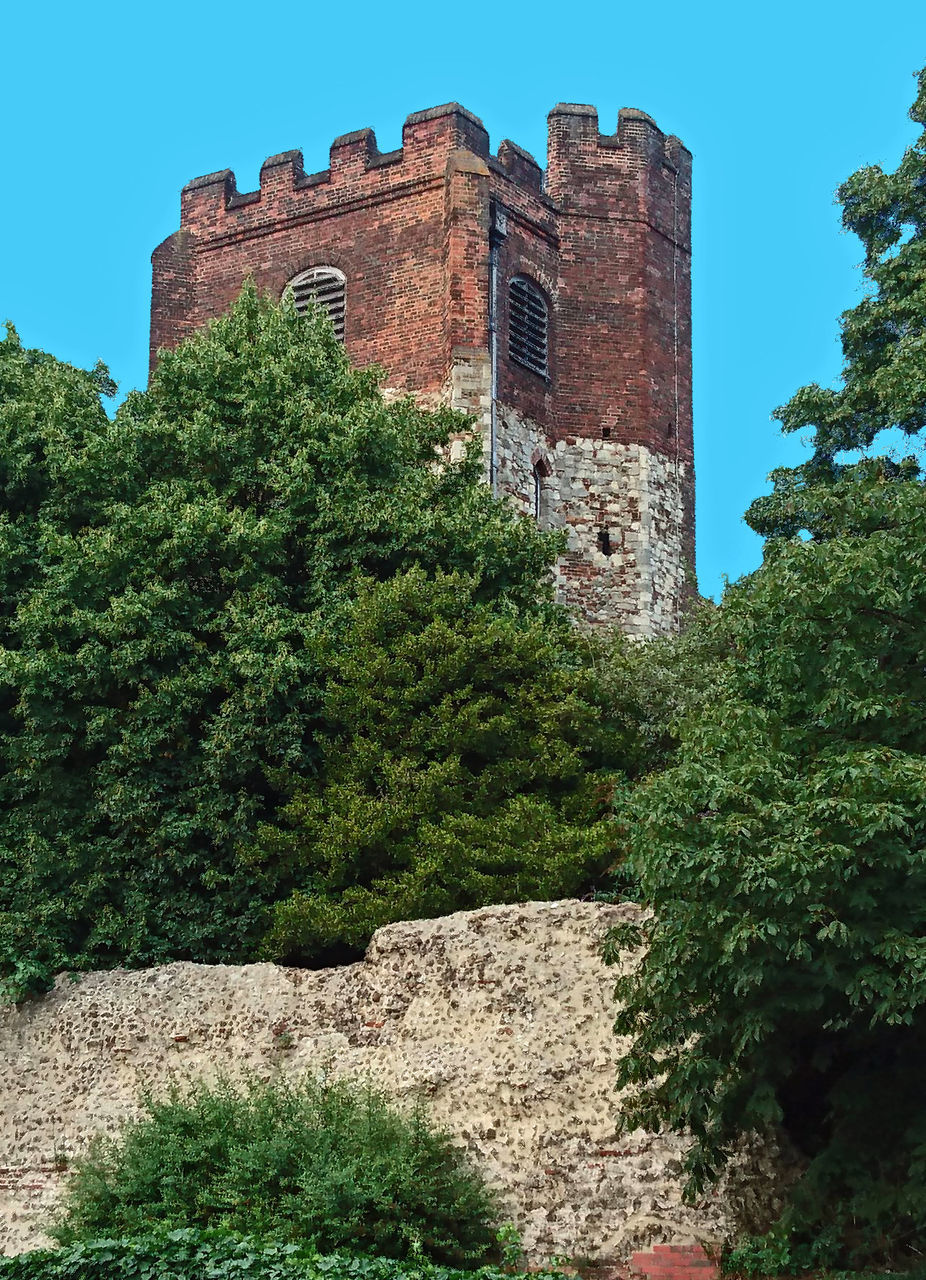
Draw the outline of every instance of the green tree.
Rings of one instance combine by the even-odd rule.
[[[866,456],[840,467],[836,455],[891,423],[913,433],[926,409],[924,248],[926,200],[921,140],[890,179],[863,174],[846,185],[849,193],[892,189],[910,235],[879,267],[879,296],[862,304],[861,316],[907,310],[906,322],[864,344],[855,313],[844,324],[849,362],[843,391],[818,395],[814,460],[779,483],[755,522],[771,534],[762,568],[728,590],[720,610],[700,621],[714,652],[724,654],[701,707],[687,712],[678,727],[678,748],[667,769],[639,786],[632,803],[632,859],[642,898],[655,913],[635,937],[649,946],[638,967],[620,977],[618,1031],[632,1038],[619,1080],[628,1090],[626,1123],[692,1131],[691,1190],[715,1178],[740,1134],[781,1123],[808,1162],[780,1228],[815,1261],[914,1264],[926,1246],[926,1117],[918,1071],[926,1041],[926,505],[926,490],[913,469]],[[613,939],[611,948],[633,941],[631,929]],[[923,77],[915,118],[924,119]],[[896,262],[908,263],[892,291]]]
[[[873,460],[886,479],[914,479],[920,472],[916,439],[926,424],[926,67],[918,76],[919,92],[909,114],[924,129],[894,172],[885,173],[879,166],[866,167],[853,174],[839,190],[843,225],[861,239],[864,249],[865,298],[841,317],[841,333],[844,363],[841,387],[833,389],[812,384],[801,389],[776,413],[786,433],[808,430],[813,452],[805,464],[773,471],[774,493],[756,499],[746,517],[753,529],[767,537],[790,537],[806,531],[817,537],[833,536],[855,517],[856,501],[850,484],[861,465],[863,481]],[[914,445],[914,452],[901,459],[875,452],[892,428]],[[821,505],[823,492],[839,481],[847,488],[844,503]]]
[[[570,896],[586,890],[615,857],[615,826],[608,820],[620,783],[642,752],[634,707],[626,699],[607,717],[591,658],[596,642],[577,634],[566,617],[528,621],[481,599],[480,580],[459,574],[428,576],[419,568],[381,583],[366,582],[332,631],[322,663],[326,673],[318,774],[292,780],[281,824],[260,829],[252,856],[267,873],[299,887],[276,906],[269,952],[299,961],[338,945],[361,947],[384,922],[434,916],[493,903]]]
[[[301,1083],[199,1084],[161,1099],[147,1098],[143,1118],[127,1125],[117,1140],[101,1140],[75,1165],[54,1235],[63,1244],[190,1228],[217,1229],[263,1239],[308,1244],[320,1251],[405,1259],[414,1257],[473,1268],[497,1252],[496,1207],[486,1187],[447,1136],[430,1126],[420,1108],[403,1115],[371,1088],[342,1081],[306,1081]]]
[[[457,464],[437,465],[437,452],[467,421],[449,411],[423,412],[409,399],[386,405],[374,370],[354,370],[326,322],[274,306],[248,288],[229,314],[161,359],[147,393],[130,395],[110,423],[99,402],[106,371],[85,374],[21,347],[12,333],[0,347],[0,424],[5,452],[0,477],[3,594],[0,621],[0,966],[14,995],[63,968],[249,957],[266,927],[270,889],[239,856],[260,821],[272,818],[280,799],[271,776],[310,776],[319,766],[318,734],[331,629],[361,579],[383,582],[412,568],[469,575],[474,603],[526,618],[552,616],[548,570],[558,542],[492,499],[480,479],[480,460],[473,449]]]

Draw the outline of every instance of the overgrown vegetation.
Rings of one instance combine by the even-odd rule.
[[[559,896],[589,886],[609,851],[603,798],[633,760],[629,731],[600,732],[579,641],[551,599],[549,568],[559,541],[490,497],[475,449],[457,463],[436,465],[436,450],[467,422],[453,413],[382,401],[375,372],[353,370],[325,320],[274,306],[247,288],[231,313],[162,358],[147,393],[130,395],[110,423],[101,405],[105,373],[86,374],[21,347],[12,331],[0,346],[0,969],[6,999],[43,987],[57,971],[182,960],[241,961],[272,953],[310,962],[331,945],[363,946],[374,926],[407,913],[423,914],[537,894]],[[362,699],[375,701],[376,715],[365,724]]]
[[[918,461],[882,449],[886,428],[915,447],[926,429],[926,132],[891,173],[865,168],[843,186],[844,224],[864,242],[868,295],[843,317],[844,377],[839,390],[805,387],[778,413],[786,430],[812,431],[810,460],[774,474],[774,492],[752,504],[748,520],[767,539],[763,566],[701,611],[683,637],[632,648],[583,636],[551,600],[548,570],[559,543],[490,497],[476,452],[438,466],[437,453],[466,421],[381,399],[375,371],[353,371],[328,326],[246,292],[230,314],[164,357],[149,389],[105,417],[106,372],[82,373],[8,339],[0,345],[0,969],[7,998],[43,987],[58,969],[271,957],[307,964],[360,949],[379,924],[479,905],[608,889],[642,898],[654,915],[611,943],[647,942],[645,958],[620,981],[627,1125],[692,1131],[691,1189],[714,1180],[743,1132],[783,1125],[807,1168],[774,1232],[729,1255],[743,1272],[854,1264],[912,1267],[926,1249],[926,1117],[918,1073],[926,1042],[926,495]],[[309,1085],[236,1094],[227,1085],[151,1104],[146,1122],[88,1158],[74,1181],[60,1252],[0,1264],[0,1276],[141,1276],[341,1274],[387,1280],[388,1263],[316,1256],[315,1249],[476,1264],[496,1246],[486,1194],[419,1118],[398,1121],[376,1095]],[[926,127],[926,72],[911,117]]]
[[[447,1136],[429,1126],[420,1107],[402,1115],[372,1088],[341,1081],[297,1082],[195,1084],[161,1099],[147,1098],[143,1119],[128,1125],[116,1140],[99,1140],[68,1180],[62,1216],[51,1232],[60,1243],[70,1245],[188,1228],[221,1230],[257,1239],[295,1243],[320,1253],[342,1252],[396,1259],[423,1259],[468,1269],[490,1260],[499,1253],[495,1203],[482,1182]]]
[[[522,1280],[517,1271],[487,1265],[475,1271],[462,1271],[417,1258],[412,1261],[344,1254],[322,1255],[304,1245],[242,1237],[221,1231],[184,1228],[136,1238],[102,1239],[46,1251],[36,1251],[0,1260],[1,1280],[464,1280]],[[550,1271],[543,1274],[555,1280],[558,1273]]]
[[[629,823],[633,870],[655,918],[644,929],[649,949],[640,967],[618,983],[624,1006],[616,1027],[634,1041],[619,1078],[632,1091],[625,1124],[693,1130],[696,1141],[688,1165],[693,1190],[714,1179],[740,1133],[781,1123],[808,1163],[772,1241],[813,1265],[916,1265],[926,1245],[926,1123],[919,1072],[926,1038],[926,495],[915,458],[840,457],[846,449],[868,449],[888,425],[912,438],[926,423],[926,134],[892,175],[865,169],[842,189],[846,225],[863,237],[871,293],[842,320],[846,370],[841,391],[805,388],[780,412],[786,428],[813,427],[815,449],[810,463],[776,475],[775,493],[753,505],[751,520],[768,537],[763,568],[729,589],[719,610],[701,623],[725,657],[713,671],[711,694],[680,720],[677,752],[664,772],[645,781],[633,795]],[[926,72],[911,116],[926,126]]]

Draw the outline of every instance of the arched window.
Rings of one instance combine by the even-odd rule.
[[[305,313],[311,304],[315,304],[325,311],[332,323],[336,336],[343,342],[345,323],[345,295],[346,277],[340,270],[328,266],[316,266],[302,272],[289,282],[286,288],[291,292],[296,310],[301,314]]]
[[[527,277],[517,276],[510,281],[509,292],[509,355],[511,359],[543,377],[548,377],[548,303],[540,287]]]

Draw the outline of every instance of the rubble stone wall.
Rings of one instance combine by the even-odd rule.
[[[62,976],[47,997],[0,1012],[0,1248],[9,1254],[43,1243],[41,1227],[67,1175],[67,1162],[97,1132],[112,1133],[137,1110],[140,1094],[194,1078],[221,1075],[326,1072],[374,1081],[402,1103],[423,1098],[435,1122],[449,1129],[501,1194],[505,1215],[519,1227],[528,1257],[537,1262],[555,1254],[601,1261],[623,1259],[654,1242],[709,1243],[758,1210],[742,1182],[735,1179],[694,1207],[682,1205],[682,1139],[641,1133],[616,1137],[615,1066],[623,1047],[612,1035],[612,973],[601,962],[599,948],[606,927],[635,913],[637,907],[568,901],[489,908],[435,920],[391,925],[376,933],[363,962],[322,972],[260,964],[235,967],[179,963],[148,970]],[[766,1195],[771,1184],[767,1167],[761,1180]]]
[[[638,639],[673,633],[695,582],[685,510],[693,497],[692,471],[687,464],[641,445],[587,436],[567,437],[550,443],[540,425],[507,406],[500,406],[496,456],[499,493],[504,493],[524,516],[534,516],[534,470],[540,474],[540,526],[567,531],[567,550],[555,568],[558,597],[588,623],[611,625]]]

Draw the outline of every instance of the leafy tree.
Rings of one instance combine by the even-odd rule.
[[[921,141],[890,180],[864,174],[847,184],[848,192],[894,191],[897,210],[914,232],[878,269],[879,295],[845,322],[850,362],[842,391],[816,397],[817,453],[759,509],[770,539],[762,568],[727,591],[721,609],[699,622],[714,653],[725,653],[700,708],[683,716],[671,765],[639,786],[632,803],[631,860],[653,917],[635,937],[649,945],[638,966],[620,978],[618,1031],[632,1038],[619,1080],[628,1090],[626,1124],[691,1130],[695,1140],[689,1159],[692,1192],[715,1177],[741,1133],[782,1123],[808,1163],[778,1232],[806,1250],[807,1261],[915,1263],[926,1244],[926,1117],[919,1071],[926,1040],[926,491],[911,467],[895,468],[874,457],[839,466],[834,455],[888,423],[915,430],[926,407],[926,379],[904,399],[903,388],[923,370],[926,311],[923,265],[926,202]],[[862,343],[862,317],[907,308],[907,323]],[[872,202],[863,225],[875,226]],[[925,108],[922,77],[917,119]],[[633,929],[612,941],[632,942]]]
[[[614,828],[601,818],[610,811],[620,779],[641,753],[635,711],[627,698],[606,717],[590,658],[595,642],[577,635],[567,618],[529,622],[480,599],[480,580],[459,574],[432,577],[417,568],[381,584],[368,581],[346,607],[344,621],[333,627],[321,664],[326,673],[319,771],[312,779],[293,778],[282,824],[260,829],[253,856],[267,871],[299,887],[275,908],[270,953],[300,960],[339,945],[362,946],[378,925],[501,902],[569,896],[582,891],[614,858]]]
[[[0,347],[0,423],[5,451],[0,476],[3,597],[0,606],[0,967],[14,996],[64,967],[153,964],[169,959],[234,960],[251,956],[266,925],[272,890],[239,855],[280,802],[271,776],[310,776],[319,766],[318,736],[331,630],[362,579],[383,582],[412,568],[469,575],[472,605],[526,618],[554,616],[547,573],[557,542],[492,499],[480,481],[480,461],[472,449],[460,463],[437,466],[436,451],[467,423],[451,411],[423,412],[410,399],[386,405],[377,388],[377,371],[353,369],[326,322],[277,308],[248,288],[230,314],[161,359],[147,393],[130,395],[110,423],[99,402],[106,371],[88,375],[21,347],[12,333]]]
[[[886,173],[877,165],[860,169],[839,189],[843,226],[860,237],[865,251],[864,273],[869,289],[861,302],[842,316],[842,346],[845,359],[841,388],[832,389],[813,384],[800,389],[776,414],[788,434],[809,429],[813,452],[809,460],[797,467],[773,471],[774,493],[755,500],[746,516],[752,528],[767,537],[794,536],[805,530],[818,538],[838,533],[855,515],[855,498],[850,488],[842,504],[822,504],[822,493],[837,481],[849,485],[861,463],[854,457],[860,449],[870,458],[889,428],[897,430],[914,445],[914,453],[900,460],[882,453],[876,463],[886,479],[914,479],[921,471],[915,455],[916,438],[926,426],[926,209],[926,67],[919,74],[919,91],[909,116],[924,129],[894,172]]]
[[[318,1249],[393,1258],[419,1258],[470,1268],[498,1251],[494,1201],[485,1186],[447,1136],[430,1127],[420,1109],[403,1116],[373,1089],[345,1082],[306,1080],[301,1083],[199,1084],[160,1100],[147,1098],[143,1119],[127,1125],[117,1140],[99,1140],[69,1178],[63,1212],[52,1234],[64,1244],[188,1228],[219,1228],[261,1240],[290,1241]]]

